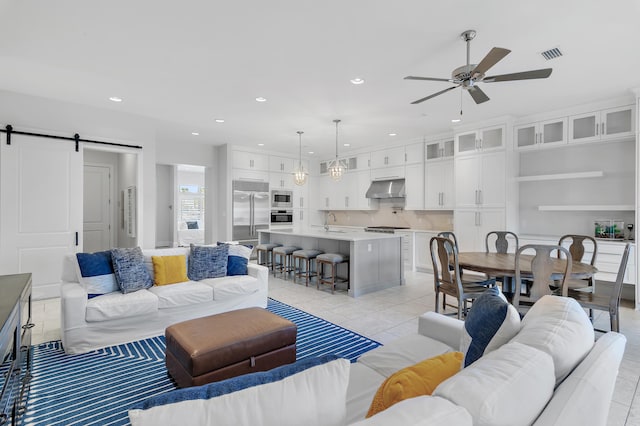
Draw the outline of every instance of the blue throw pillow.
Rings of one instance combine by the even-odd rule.
[[[487,289],[474,301],[464,324],[464,330],[461,341],[460,349],[464,354],[464,367],[468,366],[484,355],[498,348],[515,336],[520,331],[520,317],[516,309],[506,299],[497,287]]]
[[[94,253],[76,253],[76,256],[80,273],[79,278],[80,283],[84,286],[89,299],[103,294],[114,292],[119,290],[112,264],[111,251],[103,251]]]
[[[292,375],[322,364],[338,359],[337,355],[331,354],[318,357],[311,357],[302,359],[294,363],[281,366],[268,371],[262,372],[251,373],[220,381],[200,386],[180,389],[152,397],[140,403],[135,404],[131,409],[139,409],[144,410],[159,406],[190,400],[209,399],[255,386],[278,381]]]
[[[227,272],[228,254],[228,245],[214,246],[198,246],[191,244],[188,268],[188,276],[190,280],[197,281],[209,278],[214,278],[226,276]]]
[[[247,266],[252,252],[252,247],[239,244],[234,244],[218,242],[218,245],[228,245],[228,258],[226,275],[228,276],[245,275],[249,274]]]
[[[115,248],[111,250],[111,254],[113,263],[113,267],[118,284],[121,291],[126,294],[135,291],[152,287],[154,283],[144,263],[144,257],[139,246],[134,248]]]

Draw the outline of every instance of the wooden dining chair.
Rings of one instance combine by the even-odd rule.
[[[549,294],[561,295],[565,288],[565,282],[571,273],[572,265],[572,258],[570,252],[564,247],[557,245],[526,245],[519,248],[516,253],[515,260],[515,278],[516,288],[513,295],[513,304],[520,312],[520,306],[530,306],[543,296]],[[566,261],[564,269],[561,278],[555,281],[553,272],[552,253],[557,250],[563,254]],[[521,267],[523,262],[522,257],[526,251],[535,251],[531,262],[530,274],[523,275]],[[523,284],[528,287],[526,294],[521,294]]]
[[[486,253],[490,253],[491,251],[490,247],[494,248],[496,253],[509,253],[509,241],[514,239],[514,244],[512,247],[514,252],[518,250],[519,246],[519,240],[517,235],[510,231],[489,231],[485,237],[485,249]],[[512,277],[495,277],[497,281],[502,283],[503,292],[508,295],[512,294],[514,290],[513,279]]]
[[[451,231],[442,231],[437,234],[438,237],[448,238],[447,239],[451,240],[457,252],[459,252],[459,248],[456,235]],[[443,293],[443,297],[442,302],[443,310],[446,309],[447,302],[446,301],[446,294]],[[460,269],[459,272],[460,276],[462,276],[464,270]],[[453,265],[449,265],[449,270],[453,270],[454,266]]]
[[[496,253],[507,253],[509,250],[509,238],[515,240],[514,252],[519,249],[519,241],[518,236],[514,233],[510,231],[489,231],[485,237],[485,248],[487,253],[491,252],[490,247],[490,241],[494,242],[492,245]],[[494,236],[496,240],[492,241]]]
[[[443,300],[448,295],[456,298],[458,302],[457,306],[453,305],[447,305],[452,307],[457,307],[457,315],[458,319],[463,319],[466,315],[468,311],[468,302],[473,300],[479,296],[489,287],[495,285],[495,279],[484,280],[480,281],[469,281],[461,277],[458,259],[458,251],[455,245],[449,238],[441,237],[433,237],[430,241],[430,249],[433,265],[435,293],[435,311],[439,313],[439,294],[443,293]],[[443,302],[443,311],[448,306]]]
[[[572,256],[573,261],[580,262],[584,262],[584,258],[586,257],[587,249],[591,249],[592,254],[589,263],[593,267],[595,264],[598,248],[596,239],[593,237],[585,235],[580,235],[568,234],[561,237],[558,244],[565,247],[567,243],[570,242],[568,249]],[[586,279],[572,279],[567,283],[568,288],[591,292],[595,292],[595,279],[591,277]]]
[[[583,308],[591,310],[594,309],[608,311],[610,318],[610,323],[611,331],[619,332],[619,308],[624,276],[626,271],[630,250],[630,244],[626,244],[613,288],[610,294],[597,294],[594,292],[587,292],[575,289],[566,288],[566,295],[575,299]],[[596,331],[605,332],[606,330],[595,329]]]

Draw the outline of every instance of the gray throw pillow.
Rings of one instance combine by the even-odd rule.
[[[124,294],[152,287],[154,283],[144,263],[144,257],[139,246],[134,248],[115,248],[111,250],[111,254],[114,272],[120,289]]]
[[[196,246],[191,243],[188,270],[188,276],[190,280],[197,281],[209,278],[214,278],[226,276],[227,272],[228,252],[228,245],[212,246]]]

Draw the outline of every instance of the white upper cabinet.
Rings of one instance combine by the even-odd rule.
[[[265,171],[269,171],[269,160],[268,156],[261,154],[251,152],[239,151],[233,151],[233,168],[236,169],[258,170]]]
[[[371,170],[371,179],[376,180],[397,179],[405,177],[405,166],[395,166],[397,167],[380,168]]]
[[[505,132],[505,126],[494,126],[455,135],[455,142],[456,154],[472,154],[480,152],[484,152],[494,150],[498,150],[504,148]]]
[[[294,165],[294,161],[292,158],[288,158],[275,156],[269,156],[269,170],[273,172],[292,173]]]
[[[369,170],[363,170],[355,173],[357,184],[356,196],[354,201],[353,208],[360,210],[376,210],[379,204],[377,200],[373,200],[365,197],[365,195],[370,186],[371,182],[371,175]]]
[[[454,157],[454,138],[449,139],[441,140],[429,142],[426,142],[425,147],[425,161],[429,161],[444,160]]]
[[[425,208],[429,210],[439,209],[450,210],[454,209],[454,167],[453,158],[446,161],[428,163],[425,167]]]
[[[405,146],[405,164],[417,164],[423,162],[424,154],[424,143],[416,143],[418,144],[413,144]]]
[[[295,185],[293,182],[293,178],[292,174],[286,173],[281,173],[269,172],[269,190],[278,189],[291,189]]]
[[[504,151],[476,156],[469,156],[455,159],[455,200],[456,208],[471,208],[486,207],[491,208],[504,207],[506,197],[505,174],[506,160]]]
[[[514,127],[514,140],[516,149],[530,149],[561,145],[567,143],[567,119],[564,117],[556,119],[532,123]]]
[[[424,169],[423,164],[413,164],[405,166],[405,190],[406,194],[405,207],[408,210],[420,210],[424,209]]]
[[[570,116],[569,121],[570,126],[569,133],[569,143],[598,141],[604,139],[622,137],[630,137],[634,135],[635,129],[634,114],[635,116],[635,109],[633,105],[602,110],[578,115]]]
[[[371,169],[375,168],[392,167],[402,165],[404,165],[405,161],[405,148],[401,146],[378,151],[373,151],[371,154]]]

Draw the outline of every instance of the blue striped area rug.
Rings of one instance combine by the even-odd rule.
[[[164,362],[165,339],[163,335],[153,338],[107,348],[80,355],[65,355],[60,341],[48,342],[34,347],[33,364],[33,376],[25,414],[22,419],[22,425],[129,425],[127,411],[131,406],[152,396],[176,389],[167,375]],[[268,310],[297,324],[297,359],[332,354],[354,361],[362,354],[379,346],[379,343],[310,314],[269,298]]]

